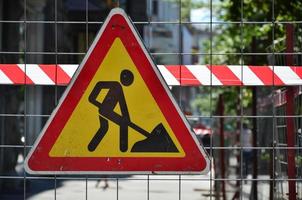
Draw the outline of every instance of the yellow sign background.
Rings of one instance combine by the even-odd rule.
[[[183,157],[186,155],[153,97],[124,46],[120,39],[116,38],[100,66],[99,67],[75,109],[60,134],[50,152],[48,156],[55,157]],[[119,126],[109,120],[109,126],[108,131],[96,149],[92,153],[88,150],[87,146],[100,127],[98,108],[89,102],[88,98],[91,92],[98,81],[116,81],[120,82],[120,72],[125,69],[130,70],[134,76],[134,81],[131,85],[126,87],[122,85],[129,114],[131,121],[150,133],[159,123],[163,124],[172,140],[179,152],[152,152],[148,153],[134,152],[130,152],[133,145],[138,141],[145,139],[146,137],[129,127],[128,129],[129,139],[127,152],[120,152],[119,147]],[[108,92],[104,90],[99,94],[98,99],[100,102]],[[115,111],[120,114],[120,108],[116,105]]]

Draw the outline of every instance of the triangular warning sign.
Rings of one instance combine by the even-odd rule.
[[[62,97],[58,106],[52,114],[26,159],[26,169],[28,173],[45,174],[53,173],[58,174],[96,174],[109,173],[113,174],[126,173],[206,173],[209,169],[209,162],[206,154],[191,131],[187,122],[177,105],[164,81],[129,19],[121,9],[113,9],[110,13],[87,54]]]

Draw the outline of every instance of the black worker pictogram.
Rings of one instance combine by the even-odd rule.
[[[129,127],[133,129],[146,137],[146,139],[136,142],[131,149],[131,152],[179,152],[162,123],[160,123],[150,132],[147,131],[131,121],[123,89],[123,85],[125,87],[131,86],[134,80],[134,74],[129,70],[122,70],[120,77],[120,82],[116,81],[101,81],[97,82],[89,96],[89,102],[98,107],[99,111],[99,117],[100,127],[93,137],[88,145],[88,150],[92,152],[99,146],[102,140],[106,134],[109,130],[109,121],[113,122],[119,126],[119,147],[121,152],[125,152],[128,151],[128,131]],[[97,98],[103,88],[108,90],[108,91],[102,102],[98,102]],[[118,104],[120,107],[121,113],[117,113],[113,110]]]

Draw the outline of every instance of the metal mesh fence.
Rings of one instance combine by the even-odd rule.
[[[0,199],[154,199],[302,199],[302,121],[301,87],[296,86],[281,88],[276,86],[252,87],[242,85],[225,87],[213,86],[172,86],[171,91],[196,133],[198,138],[210,155],[211,163],[211,171],[205,175],[160,175],[56,176],[35,176],[25,173],[23,165],[24,159],[65,90],[64,86],[25,85],[0,85]],[[301,28],[302,18],[298,10],[302,7],[300,2],[287,2],[274,0],[264,1],[231,0],[227,1],[209,0],[122,0],[118,1],[102,0],[18,0],[14,1],[2,0],[0,4],[0,58],[1,64],[21,63],[26,65],[31,64],[77,64],[81,61],[111,8],[122,7],[130,16],[152,56],[156,64],[171,65],[217,64],[250,65],[271,65],[273,71],[275,65],[301,66]],[[245,132],[252,132],[251,146],[246,146]],[[289,112],[291,100],[294,112]],[[293,123],[293,129],[288,128],[288,123]]]

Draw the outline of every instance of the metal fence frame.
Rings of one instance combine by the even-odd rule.
[[[274,42],[274,28],[276,24],[302,24],[302,21],[288,21],[276,22],[274,14],[274,0],[272,0],[272,21],[243,21],[243,0],[240,5],[241,11],[240,21],[228,22],[213,21],[213,2],[209,0],[210,17],[210,21],[206,22],[185,22],[181,21],[181,0],[175,0],[179,8],[178,19],[171,21],[150,21],[150,18],[146,21],[135,21],[134,24],[138,25],[167,24],[178,26],[179,33],[178,43],[179,41],[179,49],[177,53],[169,52],[153,52],[152,55],[169,55],[178,56],[178,63],[183,64],[182,55],[210,55],[210,66],[212,63],[212,56],[226,54],[213,52],[212,44],[213,36],[213,26],[217,24],[239,24],[241,32],[241,43],[243,43],[242,25],[247,24],[271,24],[273,27],[272,37]],[[58,64],[58,56],[63,55],[85,55],[85,52],[62,52],[58,51],[58,24],[84,24],[86,27],[86,52],[89,47],[89,40],[88,33],[89,25],[102,24],[102,22],[89,21],[88,12],[88,5],[89,1],[85,0],[85,9],[86,17],[85,21],[59,21],[57,8],[58,0],[54,0],[55,7],[54,16],[55,20],[46,21],[40,20],[27,20],[27,0],[24,0],[24,19],[19,21],[17,20],[0,20],[0,24],[7,23],[20,23],[24,28],[24,51],[0,51],[0,55],[24,55],[25,71],[27,62],[27,55],[55,55],[55,64]],[[217,193],[217,188],[214,188],[214,182],[221,183],[228,181],[237,181],[239,190],[238,199],[245,199],[242,195],[244,178],[243,179],[242,152],[243,148],[239,146],[238,147],[224,146],[213,146],[213,138],[211,135],[210,142],[211,146],[207,148],[212,158],[215,150],[231,150],[236,149],[240,151],[240,166],[239,176],[234,178],[215,178],[211,171],[209,179],[184,178],[180,175],[169,179],[178,183],[178,191],[174,191],[178,194],[178,199],[182,199],[182,185],[184,181],[206,181],[210,182],[209,198],[214,200]],[[26,30],[28,25],[33,23],[54,24],[55,28],[55,51],[51,52],[27,52],[27,34]],[[201,52],[193,53],[183,52],[182,24],[202,24],[210,26],[210,53]],[[57,185],[60,180],[81,180],[85,181],[85,199],[89,199],[88,188],[89,181],[99,179],[91,176],[79,177],[49,176],[38,177],[29,175],[24,172],[22,176],[1,175],[0,179],[19,179],[23,180],[23,198],[27,199],[28,180],[54,180],[54,199],[57,199]],[[275,106],[271,115],[248,115],[244,114],[242,102],[240,101],[240,107],[238,111],[238,115],[232,116],[211,113],[210,116],[191,116],[193,117],[217,119],[239,118],[240,131],[242,131],[243,118],[264,118],[271,117],[275,123],[276,118],[301,118],[301,115],[277,115]],[[0,113],[0,117],[21,117],[24,121],[24,137],[26,142],[28,136],[27,129],[27,118],[31,117],[48,118],[49,114],[30,114],[27,112],[28,86],[24,85],[24,114]],[[150,199],[150,181],[156,180],[163,181],[167,180],[160,177],[152,177],[148,175],[141,179],[129,178],[107,178],[116,182],[116,199],[120,199],[120,196],[118,187],[121,180],[142,180],[146,181],[146,199]],[[242,47],[241,52],[229,53],[228,54],[238,55],[241,59],[247,55],[264,55],[273,57],[273,65],[275,64],[274,55],[302,55],[298,52],[274,52],[274,48],[269,52],[244,52]],[[279,181],[298,182],[302,181],[302,177],[296,178],[279,177],[274,177],[267,179],[256,178],[249,181],[257,182],[264,181],[273,182],[273,185]],[[266,147],[258,146],[253,148],[257,150],[263,149],[272,150],[272,157],[274,158],[277,151],[292,149],[297,150],[302,149],[302,147],[278,147],[274,145],[270,147]],[[28,151],[32,146],[25,143],[22,145],[0,144],[0,148],[17,148],[23,151],[23,155],[26,155]],[[61,90],[60,86],[54,86],[55,93],[54,104],[57,106]],[[177,100],[182,107],[182,97],[184,90],[180,85]],[[152,0],[147,0],[148,13],[152,13]],[[272,174],[275,174],[276,159],[272,160]],[[243,99],[243,88],[239,87],[239,99]],[[210,87],[210,103],[211,107],[215,107],[212,102],[212,87]],[[296,199],[292,193],[289,193],[289,199]],[[276,138],[276,132],[273,128],[273,138]],[[118,6],[119,1],[111,6]],[[271,86],[273,92],[277,87]],[[146,45],[149,46],[151,41],[149,41]],[[274,104],[274,98],[272,98],[272,104]],[[244,63],[239,63],[242,67]],[[224,195],[220,196],[225,199]]]

